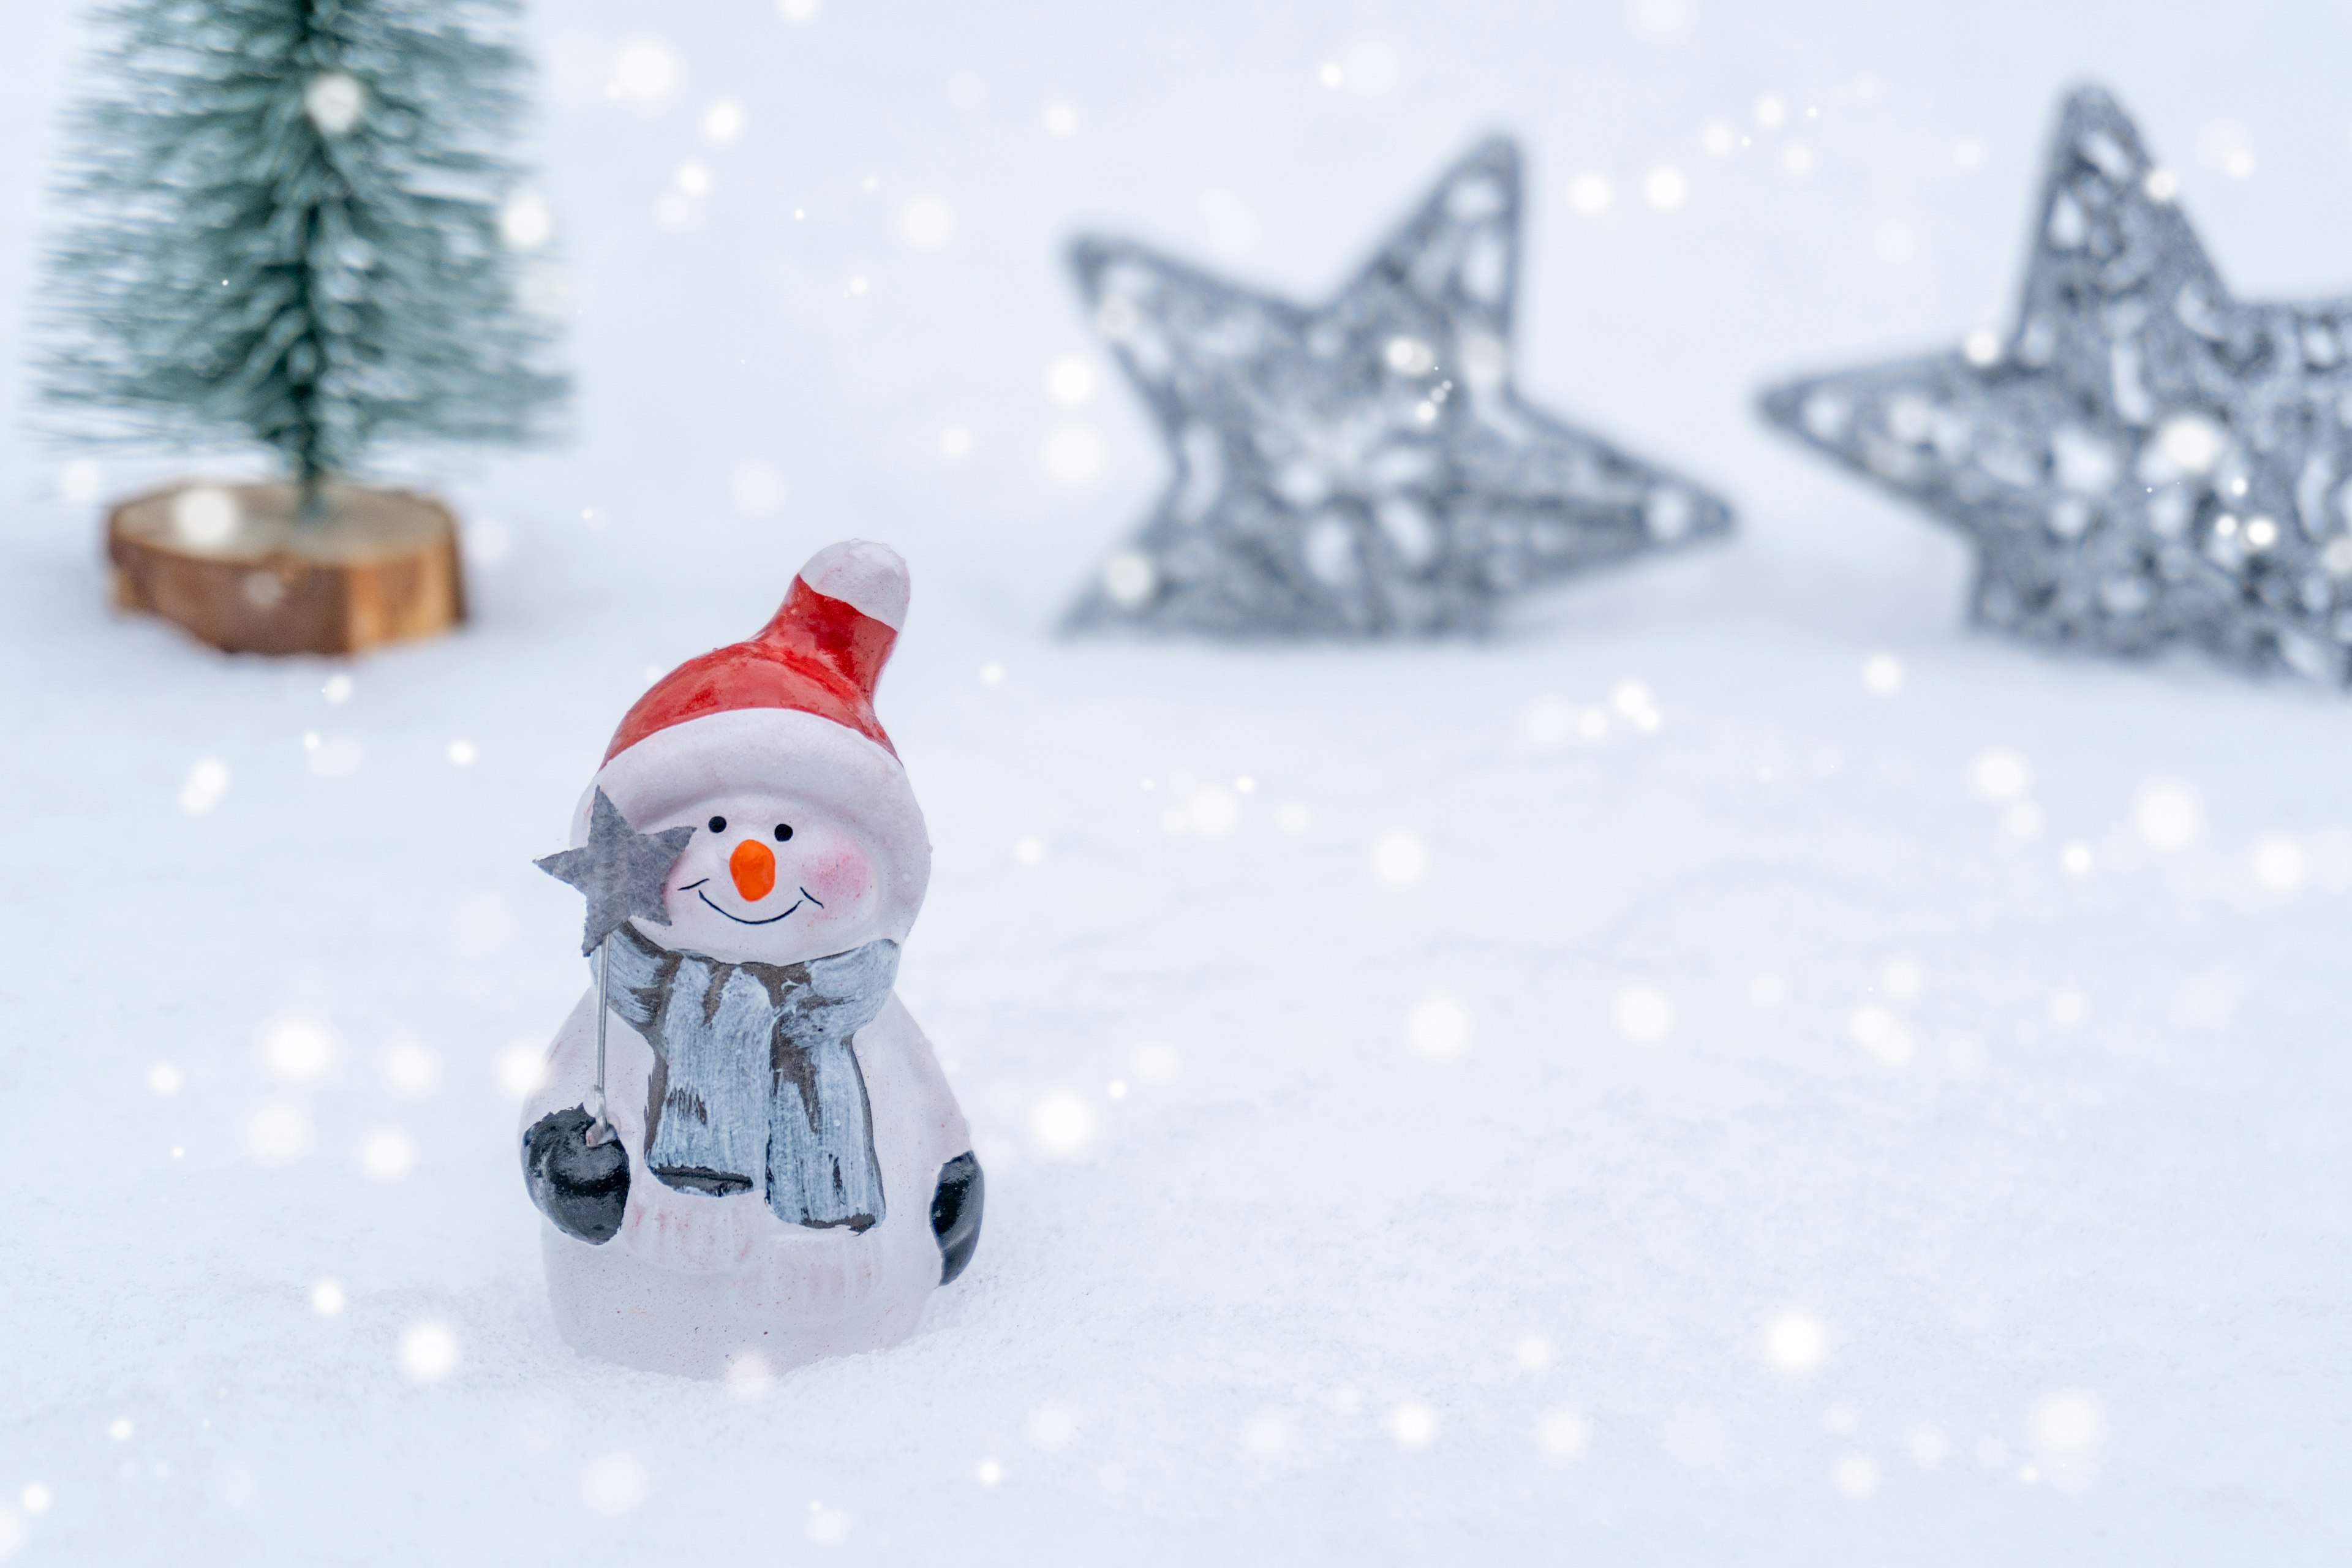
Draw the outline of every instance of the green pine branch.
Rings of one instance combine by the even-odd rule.
[[[527,60],[509,41],[515,0],[128,0],[103,14],[114,37],[98,63],[101,88],[74,110],[60,199],[70,218],[48,251],[39,368],[43,398],[73,436],[195,445],[254,442],[274,450],[316,516],[328,479],[359,471],[369,453],[387,445],[529,442],[544,437],[568,388],[547,366],[554,330],[516,304],[518,258],[499,241],[499,213],[523,176],[508,153],[522,109]]]

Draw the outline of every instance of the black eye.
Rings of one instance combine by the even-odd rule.
[[[708,826],[709,831],[714,834],[720,834],[725,832],[727,827],[727,819],[721,816],[714,816],[709,820]]]
[[[784,824],[779,824],[774,830],[774,837],[780,842],[788,841],[793,837],[793,830],[790,825]]]

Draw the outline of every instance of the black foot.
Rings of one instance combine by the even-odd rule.
[[[930,1211],[931,1224],[943,1259],[940,1284],[951,1283],[965,1269],[976,1249],[981,1231],[984,1201],[984,1175],[973,1154],[968,1152],[948,1162],[942,1168]]]
[[[593,1121],[583,1106],[548,1114],[524,1133],[522,1158],[527,1188],[535,1205],[563,1233],[595,1245],[609,1241],[621,1228],[630,1182],[626,1152],[616,1136],[593,1148],[585,1141]]]

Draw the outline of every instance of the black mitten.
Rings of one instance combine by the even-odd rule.
[[[940,1284],[952,1282],[965,1269],[977,1247],[984,1204],[984,1176],[973,1154],[968,1152],[950,1160],[942,1167],[930,1210],[931,1225],[943,1259]]]
[[[585,1139],[593,1121],[583,1106],[550,1113],[523,1133],[522,1160],[527,1188],[535,1205],[562,1232],[592,1244],[607,1242],[620,1230],[630,1184],[627,1154],[617,1135],[592,1147]]]

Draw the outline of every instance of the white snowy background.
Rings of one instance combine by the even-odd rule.
[[[2313,5],[1255,4],[637,3],[540,4],[541,183],[580,392],[568,448],[433,469],[472,526],[477,620],[457,637],[345,663],[229,658],[103,609],[99,503],[190,465],[89,460],[27,437],[22,376],[0,377],[0,1013],[7,1195],[0,1209],[0,1553],[35,1563],[2301,1563],[2352,1551],[2352,1191],[2346,1015],[2352,708],[2341,695],[2210,670],[2053,660],[1966,632],[1958,542],[1759,428],[1750,397],[1769,375],[1953,342],[2006,311],[2055,97],[2087,76],[2122,97],[2237,289],[2323,294],[2352,284],[2352,13]],[[939,868],[901,981],[971,1115],[991,1191],[978,1260],[903,1348],[731,1388],[583,1363],[555,1337],[515,1154],[516,1086],[580,991],[575,896],[534,870],[647,673],[757,627],[814,547],[852,534],[891,541],[913,563],[915,610],[880,702],[929,816]],[[1060,258],[1081,226],[1129,233],[1302,300],[1328,293],[1459,149],[1496,128],[1523,137],[1531,177],[1518,360],[1527,395],[1729,495],[1736,540],[1529,602],[1486,644],[1279,648],[1057,641],[1055,614],[1163,482],[1157,436],[1083,327]],[[0,360],[19,364],[47,168],[85,39],[66,0],[13,0],[0,89]]]

